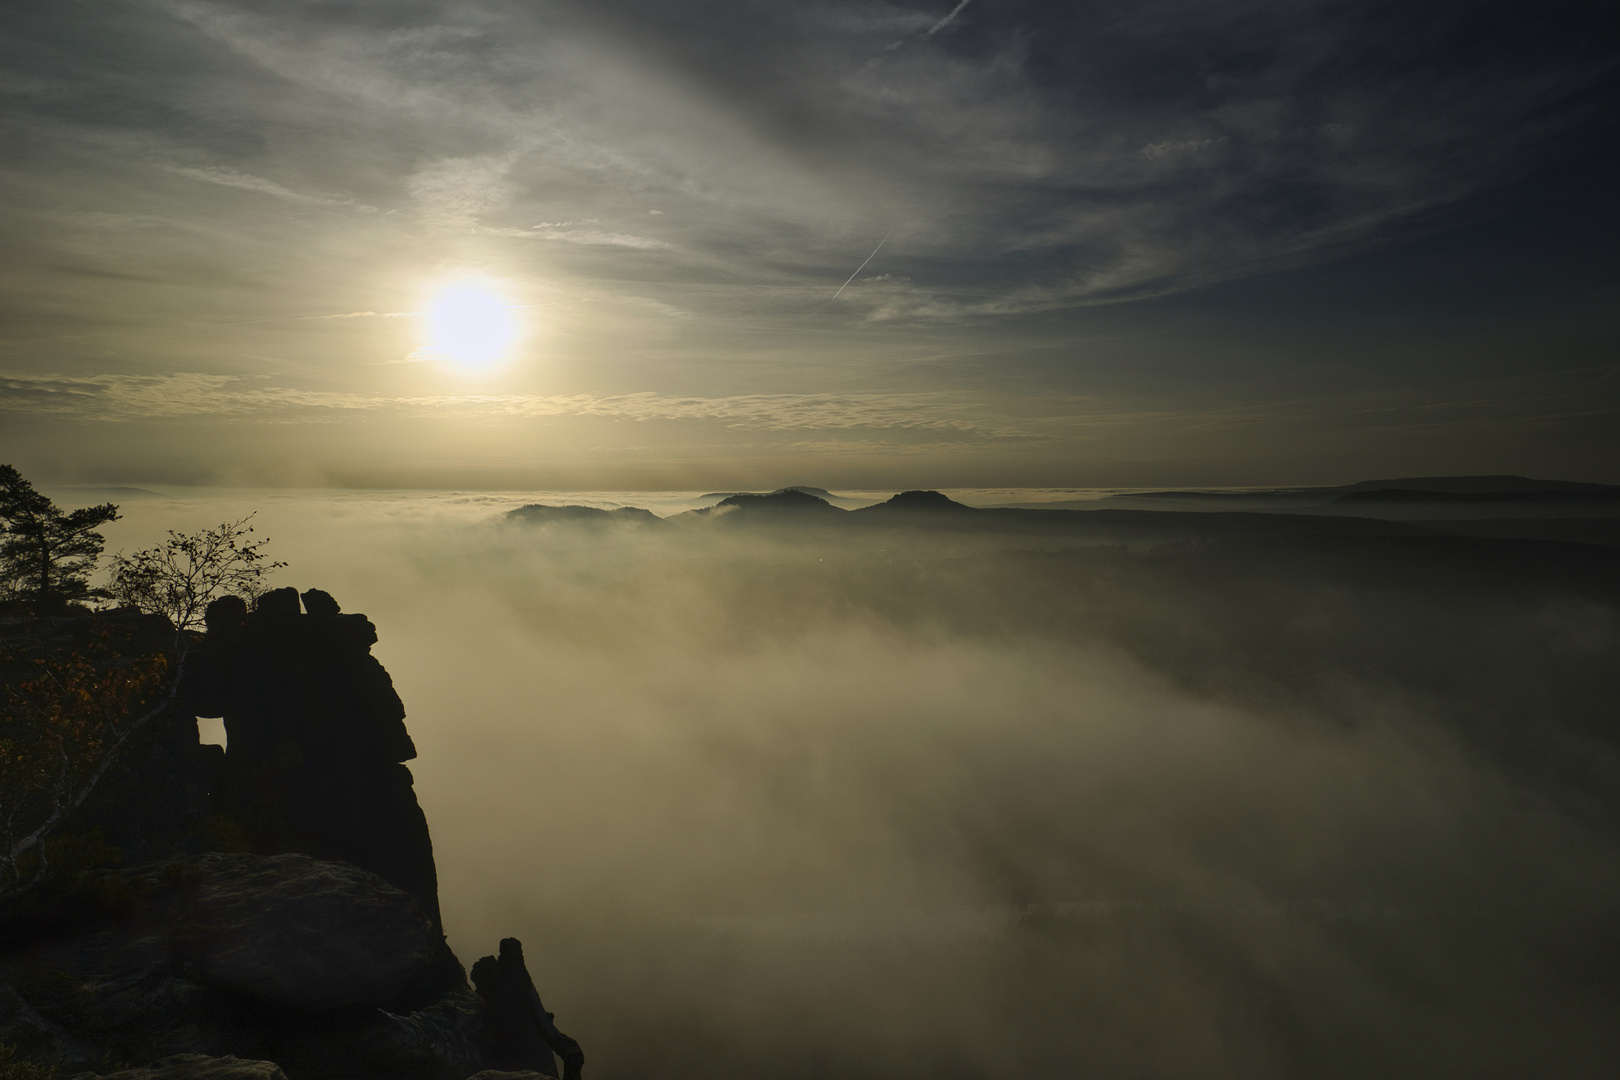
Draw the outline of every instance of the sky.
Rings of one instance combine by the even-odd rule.
[[[0,458],[45,483],[594,489],[1310,484],[1410,475],[1503,473],[1620,483],[1620,276],[1613,265],[1619,44],[1607,3],[1381,2],[1374,0],[932,0],[902,4],[844,0],[523,0],[213,0],[19,0],[0,19]]]

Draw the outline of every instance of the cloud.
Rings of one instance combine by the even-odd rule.
[[[980,407],[959,395],[942,393],[846,394],[755,394],[714,397],[672,396],[649,392],[614,395],[560,395],[484,394],[421,396],[381,396],[268,386],[263,378],[178,372],[170,375],[0,376],[0,409],[24,409],[79,419],[120,420],[215,416],[288,422],[332,419],[367,414],[408,417],[505,416],[528,417],[587,417],[634,422],[667,421],[711,421],[732,429],[781,431],[878,429],[948,433],[964,436],[992,433],[993,424]]]
[[[267,195],[290,202],[358,210],[370,213],[376,209],[344,196],[294,191],[272,181],[225,167],[198,167],[169,165],[164,167],[167,171],[199,181]]]
[[[259,379],[199,373],[176,373],[165,375],[84,375],[0,376],[0,409],[23,409],[82,420],[129,420],[186,417],[243,417],[291,408],[353,411],[377,408],[380,400],[362,395],[255,386]]]
[[[423,221],[437,228],[464,230],[478,224],[484,214],[502,209],[511,204],[519,189],[507,176],[514,162],[511,156],[488,155],[479,157],[442,159],[422,166],[407,181],[407,189]]]
[[[1144,158],[1156,159],[1178,154],[1189,154],[1207,150],[1223,141],[1223,138],[1209,138],[1151,143],[1141,148],[1140,153]]]
[[[648,0],[515,5],[495,1],[273,6],[168,0],[133,17],[127,32],[145,44],[104,63],[19,71],[17,103],[64,128],[162,144],[164,152],[217,163],[171,167],[174,174],[299,205],[410,211],[430,229],[621,250],[627,277],[723,269],[740,293],[761,280],[833,291],[867,250],[851,238],[896,229],[885,263],[914,280],[918,302],[886,307],[918,320],[994,319],[1026,310],[1128,301],[1283,266],[1309,263],[1402,232],[1425,213],[1509,181],[1534,165],[1548,139],[1588,123],[1610,60],[1594,47],[1595,15],[1573,3],[1528,26],[1499,4],[1403,6],[1377,2],[1219,5],[1197,2],[990,5],[971,8],[972,33],[954,33],[970,12],[965,1],[927,11],[836,0],[798,6],[760,0],[679,13]],[[42,56],[74,56],[75,34],[91,40],[98,27],[63,23]],[[670,215],[656,237],[621,224],[647,220],[649,201]],[[918,46],[866,63],[899,35]],[[84,103],[126,100],[116,117]],[[150,55],[166,56],[163,79],[152,77]],[[327,191],[366,191],[365,201]]]
[[[659,239],[618,232],[543,225],[538,225],[528,229],[510,228],[486,228],[479,231],[513,238],[543,240],[586,246],[598,246],[621,247],[639,250],[655,250],[671,248],[670,244]],[[566,227],[572,223],[562,223]]]

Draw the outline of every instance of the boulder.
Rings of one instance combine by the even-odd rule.
[[[324,862],[301,854],[273,856],[209,855],[194,861],[203,874],[183,907],[180,948],[193,968],[197,982],[282,1008],[317,1011],[393,1005],[421,993],[434,979],[442,940],[416,899],[371,874],[349,864]]]
[[[392,1080],[454,1080],[486,1065],[478,1053],[483,1008],[416,899],[357,867],[298,855],[209,854],[126,871],[105,871],[88,886],[110,899],[99,919],[0,958],[0,1039],[16,1046],[25,1060],[58,1065],[66,1072],[97,1068],[102,1061],[149,1062],[181,1053],[272,1060],[303,1076],[387,1075]]]
[[[197,1011],[186,1004],[197,997],[240,999],[281,1010],[316,1013],[418,1004],[430,997],[444,977],[443,941],[415,898],[360,868],[295,854],[269,856],[213,853],[100,876],[93,888],[118,901],[106,914],[112,921],[25,951],[9,962],[20,971],[58,971],[74,987],[97,987],[95,1008],[80,999],[68,1011],[81,1022],[101,1013],[106,1027],[138,1022],[139,1003],[155,995],[175,998],[155,1010],[181,1015]],[[46,995],[53,984],[35,980]]]

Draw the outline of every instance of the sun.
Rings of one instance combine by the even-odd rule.
[[[483,373],[500,368],[509,360],[521,328],[513,307],[492,282],[484,278],[465,277],[442,283],[433,289],[424,314],[425,342],[428,354],[445,358],[464,373]]]

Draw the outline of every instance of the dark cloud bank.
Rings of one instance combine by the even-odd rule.
[[[434,828],[452,943],[518,931],[536,956],[548,998],[604,1076],[1123,1077],[1606,1076],[1617,1062],[1614,905],[1620,898],[1620,748],[1614,727],[1620,588],[1612,547],[1479,537],[1375,519],[1214,513],[1015,513],[950,510],[759,513],[745,505],[682,518],[528,510],[498,524],[400,531],[389,510],[363,559],[329,554],[325,566],[383,627],[379,648],[411,710],[419,787]]]
[[[680,6],[625,0],[591,3],[167,3],[48,6],[17,13],[6,37],[19,182],[32,202],[43,179],[68,177],[82,196],[118,193],[126,205],[101,207],[98,261],[114,257],[107,230],[173,228],[160,207],[170,203],[205,230],[210,199],[251,195],[230,231],[243,259],[277,258],[249,221],[275,204],[343,222],[409,217],[424,229],[551,241],[576,275],[767,289],[704,300],[705,307],[792,310],[825,299],[891,229],[883,265],[843,298],[868,317],[933,319],[1036,311],[1145,296],[1309,260],[1422,227],[1428,215],[1539,169],[1595,135],[1613,104],[1616,43],[1602,4],[1251,3],[975,0],[943,25],[944,5],[746,0]],[[96,160],[131,170],[116,179],[82,171]]]

